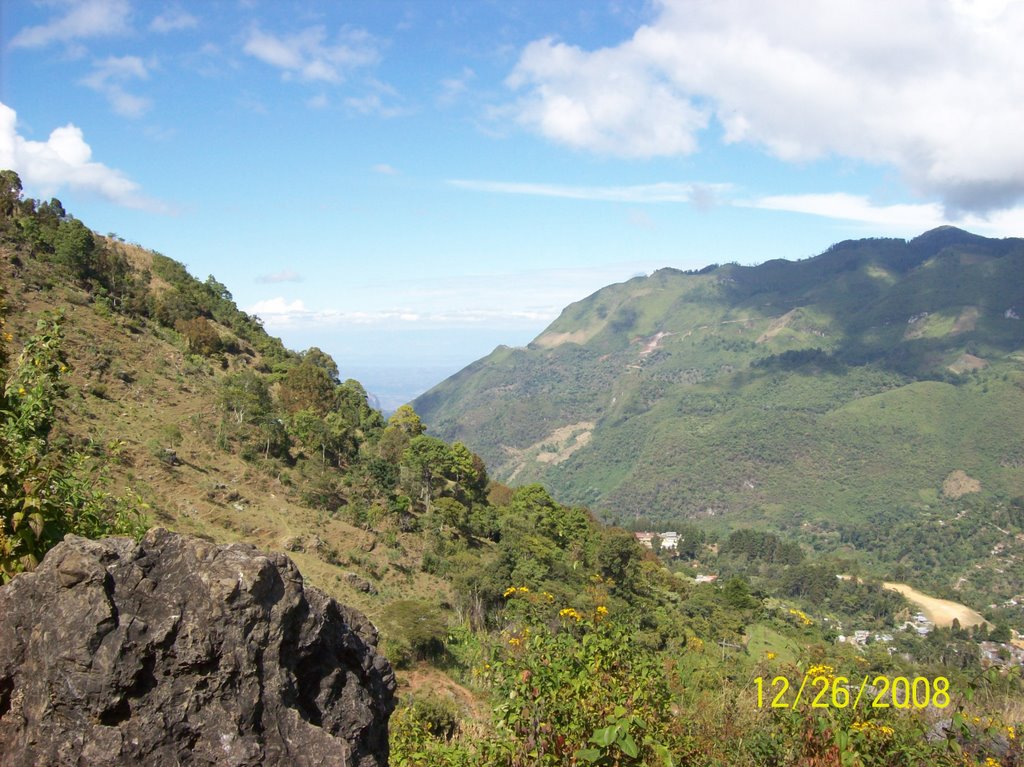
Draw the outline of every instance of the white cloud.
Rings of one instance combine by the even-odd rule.
[[[872,226],[875,233],[882,231],[887,233],[912,236],[942,225],[952,225],[981,234],[1000,237],[1019,236],[1024,230],[1024,207],[1008,208],[985,215],[974,214],[948,215],[941,204],[933,203],[880,205],[872,202],[867,197],[842,193],[783,195],[768,196],[745,202],[736,201],[735,205],[778,211],[794,212],[861,223]]]
[[[363,115],[374,115],[386,118],[392,118],[405,116],[411,113],[409,109],[393,102],[399,100],[397,92],[391,86],[372,79],[369,84],[373,92],[360,97],[350,97],[345,100],[345,105],[353,112]],[[388,100],[382,98],[382,93]]]
[[[648,273],[664,264],[631,262],[616,264],[600,264],[576,268],[540,269],[498,274],[458,275],[430,280],[391,280],[374,285],[352,285],[332,293],[331,302],[346,309],[308,308],[306,299],[279,296],[257,302],[244,310],[262,317],[269,330],[315,330],[333,327],[371,327],[399,330],[413,328],[490,328],[525,329],[537,332],[557,317],[563,308],[608,284],[627,279],[639,272]]]
[[[326,30],[319,25],[288,36],[280,36],[254,28],[250,30],[243,49],[248,54],[283,71],[286,79],[297,76],[300,80],[309,81],[342,82],[351,70],[376,64],[379,59],[378,44],[374,37],[364,30],[347,27],[341,29],[333,42],[328,42]]]
[[[370,311],[349,311],[334,309],[308,309],[302,299],[289,300],[283,297],[277,297],[257,302],[244,311],[261,317],[268,329],[322,328],[344,326],[463,326],[547,322],[557,316],[557,312],[552,310],[539,311],[513,308],[500,310],[479,308],[459,309],[419,310],[408,308],[398,308]]]
[[[691,203],[706,207],[709,198],[714,198],[731,190],[731,185],[725,184],[672,183],[666,182],[644,185],[620,186],[577,186],[567,185],[454,179],[447,183],[460,188],[476,191],[594,201],[634,203],[638,204],[653,203]]]
[[[129,93],[123,85],[128,81],[138,79],[148,79],[149,74],[147,66],[138,56],[126,56],[122,57],[111,57],[95,63],[93,71],[82,80],[83,84],[101,94],[106,98],[115,112],[123,117],[134,118],[140,117],[152,106],[149,99]]]
[[[371,170],[376,173],[384,175],[389,175],[391,176],[400,175],[400,171],[388,164],[384,163],[379,163],[372,166]]]
[[[450,106],[458,101],[468,91],[469,83],[476,78],[475,72],[470,67],[464,67],[460,75],[456,77],[442,79],[440,83],[441,87],[441,93],[437,100],[439,105],[444,106]]]
[[[960,0],[910,0],[886,3],[837,0],[827,3],[766,3],[761,0],[657,0],[657,16],[620,45],[591,51],[544,38],[525,47],[507,83],[521,94],[511,111],[519,123],[555,141],[593,152],[630,157],[685,155],[697,150],[698,138],[713,116],[723,129],[725,142],[749,142],[788,162],[839,156],[896,167],[919,192],[940,196],[949,210],[990,210],[1008,206],[1024,194],[1024,143],[1018,139],[1024,120],[1024,46],[1024,3]]]
[[[329,104],[329,100],[326,94],[321,93],[309,98],[306,102],[307,106],[312,109],[318,109],[316,110],[325,109]]]
[[[94,193],[117,204],[127,207],[167,213],[167,206],[144,195],[139,185],[120,172],[101,163],[91,161],[92,150],[85,141],[81,130],[73,124],[54,129],[46,142],[27,140],[17,133],[15,111],[0,102],[0,167],[12,169],[18,173],[26,188],[43,197],[50,196],[63,187]]]
[[[194,28],[198,25],[198,19],[194,16],[181,8],[176,6],[169,9],[154,18],[150,24],[151,30],[162,34]]]
[[[64,0],[57,5],[67,10],[64,15],[54,18],[46,24],[25,28],[18,32],[10,42],[11,47],[33,48],[46,46],[54,42],[70,42],[80,39],[124,34],[130,30],[129,20],[131,13],[131,7],[128,0]]]
[[[560,143],[597,152],[631,157],[688,154],[696,150],[696,133],[708,125],[708,111],[694,104],[661,76],[652,71],[641,57],[624,48],[588,52],[547,38],[528,45],[506,83],[513,89],[527,92],[516,105],[515,116],[518,122]]]

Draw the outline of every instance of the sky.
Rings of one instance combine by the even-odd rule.
[[[292,349],[320,346],[392,408],[502,344],[524,345],[571,303],[606,285],[665,268],[812,256],[841,240],[875,236],[910,237],[948,223],[991,237],[1024,236],[1024,3],[1001,0],[831,0],[827,3],[762,0],[325,0],[317,2],[270,0],[0,0],[0,167],[18,171],[28,196],[61,199],[65,208],[101,234],[112,233],[178,259],[202,280],[211,273]]]

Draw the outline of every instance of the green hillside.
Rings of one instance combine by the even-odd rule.
[[[695,517],[723,526],[766,521],[777,527],[856,525],[882,509],[909,516],[944,502],[943,484],[954,471],[966,472],[977,497],[997,501],[1024,495],[1024,319],[1024,239],[991,240],[945,226],[912,240],[876,239],[842,242],[817,257],[793,262],[779,260],[749,267],[730,264],[689,272],[666,269],[605,288],[571,306],[526,348],[500,348],[422,395],[414,404],[433,434],[463,441],[484,457],[496,478],[513,483],[544,482],[563,501],[589,504],[610,519],[671,526]]]

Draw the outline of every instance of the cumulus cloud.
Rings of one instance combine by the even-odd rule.
[[[128,0],[64,0],[55,4],[65,12],[45,24],[24,28],[15,35],[9,45],[14,48],[38,48],[57,42],[68,43],[80,39],[123,34],[130,30],[131,7]]]
[[[15,111],[0,102],[0,168],[8,168],[18,172],[26,188],[44,197],[52,195],[63,187],[94,193],[119,205],[158,212],[168,212],[167,206],[144,195],[139,185],[121,172],[91,160],[92,151],[79,128],[71,124],[52,130],[46,142],[28,140],[17,133]]]
[[[379,59],[377,40],[365,30],[343,27],[333,41],[329,41],[325,27],[313,26],[292,35],[281,36],[263,31],[256,27],[250,30],[243,49],[248,54],[270,65],[282,70],[286,79],[297,77],[301,80],[340,83],[351,70],[376,64]]]
[[[130,118],[140,118],[151,106],[151,101],[147,98],[130,93],[126,90],[125,85],[128,81],[148,78],[149,74],[147,66],[138,56],[124,56],[122,57],[111,57],[95,63],[92,72],[82,80],[83,84],[104,96],[117,114]]]
[[[726,143],[752,143],[787,162],[837,156],[896,167],[918,192],[940,196],[950,213],[997,210],[1024,196],[1024,143],[1018,139],[1024,120],[1024,46],[1024,4],[1000,0],[960,0],[877,3],[843,0],[826,3],[765,3],[758,0],[657,0],[655,17],[620,45],[589,51],[547,38],[526,45],[506,83],[520,94],[510,111],[516,121],[552,140],[583,150],[628,157],[682,156],[696,151],[701,133],[716,121]]]

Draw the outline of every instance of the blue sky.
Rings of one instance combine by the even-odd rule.
[[[525,344],[567,305],[607,284],[663,267],[812,256],[842,238],[913,235],[946,222],[992,236],[1024,236],[1024,7],[1000,0],[795,3],[752,0],[534,0],[287,2],[279,0],[212,0],[164,3],[139,0],[3,0],[0,4],[0,166],[17,169],[30,196],[58,196],[69,210],[99,232],[116,234],[179,259],[201,278],[212,273],[293,349],[317,344],[379,389],[394,388],[398,399],[487,353],[498,343]]]

